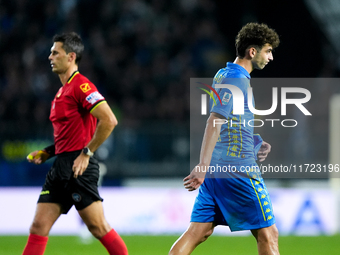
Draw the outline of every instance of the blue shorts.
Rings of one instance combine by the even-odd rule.
[[[205,180],[199,189],[199,193],[196,198],[191,217],[191,222],[213,222],[217,225],[225,225],[229,226],[231,231],[249,230],[269,227],[275,223],[272,206],[269,195],[258,168],[257,163],[253,161],[244,163],[233,163],[229,165],[212,162],[210,166],[215,166],[214,172],[207,172]],[[218,174],[217,170],[221,171]]]

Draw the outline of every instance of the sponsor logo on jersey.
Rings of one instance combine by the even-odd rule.
[[[105,98],[97,91],[96,91],[92,93],[86,97],[86,99],[89,103],[93,105],[93,103],[94,105],[97,101],[102,100]]]
[[[89,84],[87,83],[83,83],[85,84],[80,85],[80,90],[81,88],[82,92],[86,93],[87,92],[90,90],[91,90],[91,88]]]

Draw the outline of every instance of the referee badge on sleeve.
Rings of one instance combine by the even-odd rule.
[[[86,97],[86,101],[91,104],[93,105],[93,103],[94,105],[97,101],[102,100],[105,98],[97,91],[96,91],[92,93]]]

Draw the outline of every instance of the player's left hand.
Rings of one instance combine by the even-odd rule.
[[[77,178],[78,176],[83,174],[83,173],[86,169],[88,167],[90,156],[86,155],[85,154],[81,152],[79,156],[75,159],[72,169],[74,173],[74,178]]]
[[[259,151],[258,152],[257,156],[260,162],[264,161],[268,155],[271,150],[271,145],[268,143],[264,141],[263,141]]]

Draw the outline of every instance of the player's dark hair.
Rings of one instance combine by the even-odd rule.
[[[264,45],[268,43],[274,48],[278,47],[280,42],[278,34],[273,29],[269,28],[266,24],[252,23],[248,23],[241,29],[236,37],[235,45],[236,47],[236,53],[238,57],[243,58],[245,57],[246,50],[251,47],[253,47],[260,51]]]
[[[76,55],[75,63],[78,65],[82,57],[83,49],[84,51],[84,46],[81,38],[78,34],[74,32],[69,32],[71,33],[64,33],[60,35],[58,35],[58,34],[53,37],[53,42],[62,42],[63,44],[62,48],[64,49],[67,54],[71,52],[74,52]]]

